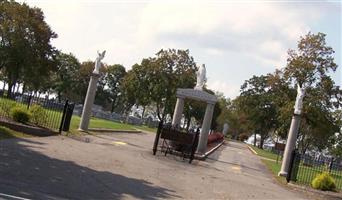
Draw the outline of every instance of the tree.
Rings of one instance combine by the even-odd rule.
[[[150,101],[151,92],[149,89],[151,75],[150,65],[151,59],[143,59],[141,65],[137,64],[133,65],[131,70],[127,72],[126,76],[123,78],[122,83],[122,90],[125,103],[125,111],[128,112],[134,104],[145,107],[146,106],[150,104],[151,100]]]
[[[44,20],[44,13],[38,8],[30,8],[26,3],[20,4],[13,1],[5,1],[0,1],[0,68],[7,77],[8,85],[8,96],[11,96],[13,86],[18,82],[22,82],[32,90],[38,90],[48,81],[52,71],[56,70],[55,56],[56,52],[54,48],[50,45],[50,40],[57,37],[57,34],[53,32],[49,26]]]
[[[114,65],[107,66],[107,73],[105,77],[105,82],[108,89],[105,89],[108,91],[109,95],[109,97],[112,103],[111,108],[111,112],[114,112],[114,110],[116,107],[122,94],[121,89],[122,82],[125,75],[126,75],[126,71],[123,65],[116,64]]]
[[[145,106],[152,103],[156,105],[157,115],[160,120],[165,119],[166,114],[172,114],[176,99],[175,94],[178,87],[187,88],[195,87],[195,73],[196,69],[194,60],[189,54],[189,50],[179,50],[171,49],[165,50],[161,49],[156,55],[156,57],[144,59],[142,60],[141,64],[135,64],[124,79],[123,84],[124,91],[127,104],[131,106],[135,104]]]
[[[261,75],[263,76],[254,76],[250,79],[246,81],[241,87],[241,94],[239,100],[239,106],[242,111],[246,114],[249,126],[253,128],[255,134],[260,134],[261,138],[259,148],[263,148],[263,143],[268,137],[270,132],[274,130],[277,123],[276,115],[277,109],[272,97],[273,97],[272,90],[270,90],[270,86],[268,83],[268,76]]]
[[[321,150],[327,147],[327,139],[340,129],[332,115],[332,110],[341,108],[341,91],[338,86],[335,86],[333,81],[329,75],[329,72],[335,72],[338,66],[335,64],[333,56],[334,50],[326,44],[325,39],[326,34],[321,33],[315,34],[309,33],[303,37],[301,37],[296,50],[289,50],[288,55],[287,65],[284,69],[284,79],[294,84],[298,84],[302,87],[306,87],[306,94],[303,105],[302,121],[300,129],[299,142],[299,147],[304,154],[308,148],[317,148]]]
[[[77,81],[78,75],[81,65],[75,56],[70,53],[71,54],[65,54],[61,52],[60,52],[57,57],[57,67],[58,69],[54,76],[53,87],[52,85],[53,90],[57,93],[57,96],[59,100],[63,99],[67,99],[75,101],[77,98],[74,93],[75,92],[72,88],[76,85],[78,84]]]

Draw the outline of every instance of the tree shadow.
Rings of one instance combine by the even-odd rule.
[[[144,180],[132,178],[109,172],[102,171],[98,171],[73,163],[75,162],[61,160],[52,158],[30,149],[29,148],[34,142],[24,139],[12,139],[0,141],[0,193],[18,196],[25,198],[36,199],[117,199],[125,197],[144,199],[178,198],[174,191],[161,187],[156,186],[149,182]],[[40,143],[38,145],[47,145]]]

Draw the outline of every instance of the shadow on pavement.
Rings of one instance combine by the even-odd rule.
[[[125,196],[130,197],[144,199],[171,198],[179,197],[173,191],[160,187],[156,186],[151,183],[144,180],[136,179],[104,171],[97,171],[77,164],[73,162],[55,159],[34,151],[28,148],[43,147],[48,144],[34,142],[24,139],[9,139],[0,141],[0,193],[35,199],[117,199]]]

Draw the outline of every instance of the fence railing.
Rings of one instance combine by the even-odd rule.
[[[310,185],[315,177],[319,174],[324,172],[328,172],[332,176],[335,181],[336,187],[338,190],[342,190],[342,159],[328,158],[321,157],[317,158],[312,157],[308,155],[302,155],[295,151],[294,151],[292,155],[292,165],[288,179],[288,180],[293,181],[300,184],[306,185]]]
[[[56,99],[42,98],[30,95],[22,94],[13,94],[11,98],[6,97],[4,96],[0,96],[0,118],[7,120],[12,120],[11,111],[13,107],[19,107],[28,110],[31,114],[31,118],[28,123],[31,125],[47,128],[52,130],[62,132],[60,131],[65,130],[69,128],[63,128],[66,117],[67,111],[71,112],[72,114],[73,105],[67,101],[59,102]],[[69,120],[72,118],[70,117],[67,119]],[[70,121],[66,122],[70,124]]]

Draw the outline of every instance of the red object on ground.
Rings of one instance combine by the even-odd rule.
[[[208,141],[207,143],[208,145],[215,142],[222,141],[224,139],[224,135],[222,133],[218,132],[215,132],[211,134],[208,136]]]

